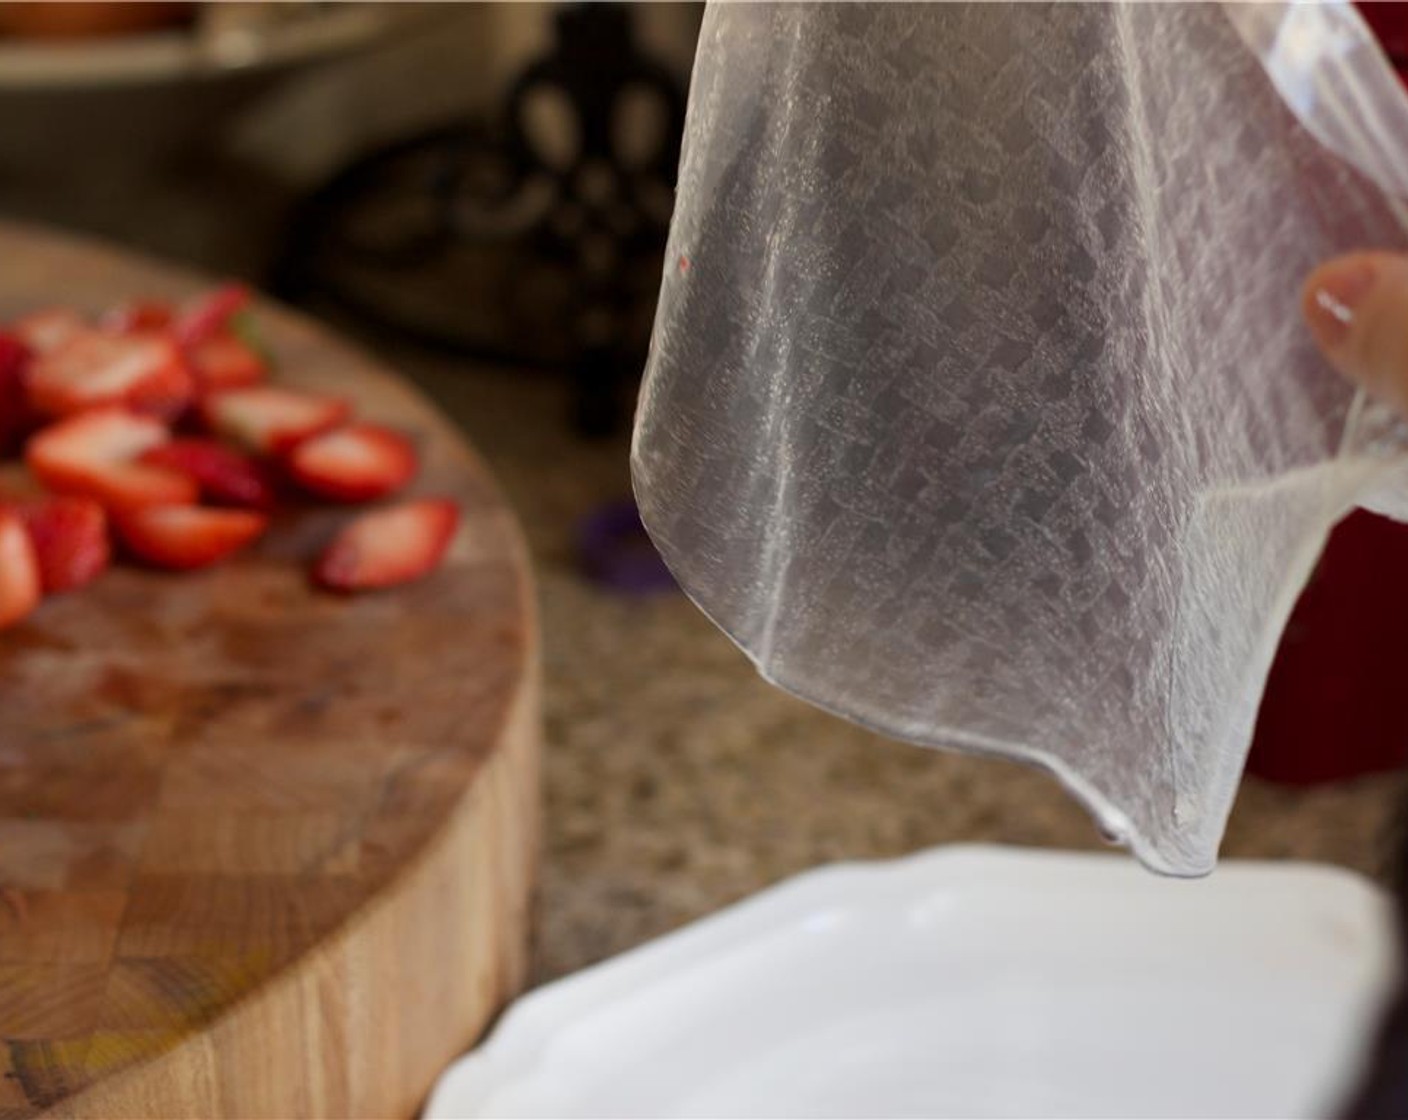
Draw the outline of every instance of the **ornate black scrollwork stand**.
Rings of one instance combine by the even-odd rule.
[[[603,433],[621,419],[620,391],[643,365],[671,205],[684,113],[684,92],[674,74],[639,51],[625,4],[585,4],[564,7],[555,14],[555,45],[514,82],[498,121],[437,129],[371,153],[348,165],[296,209],[274,284],[292,300],[323,296],[382,329],[491,363],[567,369],[573,381],[575,423],[586,433]]]

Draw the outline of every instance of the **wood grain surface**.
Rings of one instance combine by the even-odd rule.
[[[265,304],[256,311],[284,383],[350,395],[361,414],[410,431],[424,456],[415,491],[456,497],[464,520],[446,566],[425,582],[381,594],[343,599],[309,589],[306,562],[348,513],[320,506],[289,512],[250,556],[200,574],[170,575],[118,567],[84,590],[49,600],[25,623],[0,637],[0,1118],[410,1116],[445,1062],[469,1044],[525,976],[528,904],[537,836],[537,646],[527,564],[516,524],[485,469],[444,420],[408,387],[304,318]],[[94,244],[0,224],[0,319],[51,302],[96,310],[129,296],[182,297],[210,283]]]

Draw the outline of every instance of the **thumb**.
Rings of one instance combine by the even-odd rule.
[[[1408,417],[1408,256],[1384,252],[1359,252],[1333,259],[1317,267],[1306,280],[1302,295],[1302,310],[1319,347],[1331,364],[1378,398]]]

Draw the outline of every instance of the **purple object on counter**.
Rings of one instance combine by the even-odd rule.
[[[675,581],[647,535],[635,504],[629,500],[605,505],[582,520],[578,530],[578,557],[584,573],[596,583],[627,594],[645,594],[677,589]]]

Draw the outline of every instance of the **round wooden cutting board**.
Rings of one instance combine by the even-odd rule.
[[[348,511],[314,506],[282,515],[265,541],[247,557],[202,573],[172,576],[119,566],[89,587],[47,602],[0,638],[0,1118],[410,1116],[445,1063],[468,1044],[523,980],[537,819],[537,718],[534,617],[525,554],[514,520],[485,469],[446,422],[411,389],[301,316],[262,304],[255,315],[285,383],[350,396],[362,416],[402,427],[418,441],[424,466],[413,490],[456,497],[464,522],[445,567],[418,585],[347,599],[310,589],[306,563]],[[134,295],[183,298],[210,283],[88,243],[0,225],[0,320],[48,303],[97,310]]]

